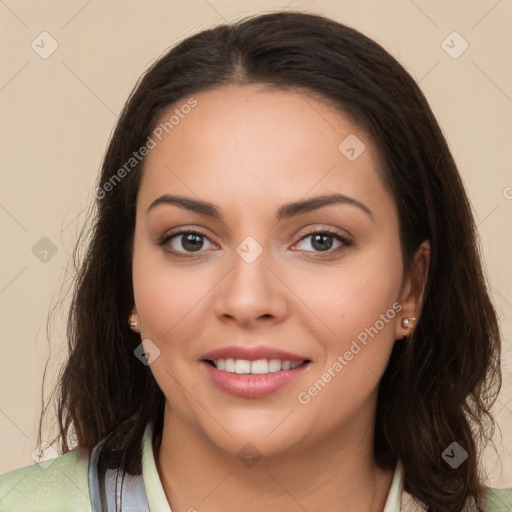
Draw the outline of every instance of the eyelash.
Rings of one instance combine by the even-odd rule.
[[[304,251],[307,252],[314,252],[321,258],[323,254],[331,255],[336,252],[345,247],[346,248],[352,246],[353,242],[348,238],[341,235],[337,232],[328,228],[320,228],[307,232],[306,234],[302,235],[298,242],[301,242],[307,238],[317,234],[323,234],[332,237],[341,242],[342,246],[334,250],[320,251],[317,252],[313,251]],[[165,235],[157,242],[158,246],[163,247],[170,241],[178,236],[191,234],[208,239],[207,235],[197,230],[189,229],[187,230],[182,230],[178,232]],[[164,249],[166,252],[178,257],[189,258],[197,256],[195,252],[183,253],[173,250]],[[202,250],[196,252],[199,254]]]

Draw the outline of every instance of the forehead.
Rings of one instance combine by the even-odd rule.
[[[257,85],[242,86],[236,85],[199,93],[178,102],[162,115],[160,122],[161,140],[153,137],[156,144],[146,157],[139,196],[140,203],[146,207],[160,194],[175,193],[203,198],[225,206],[239,209],[265,207],[313,195],[338,192],[372,204],[386,201],[389,209],[391,199],[380,177],[381,172],[377,150],[367,134],[340,111],[319,100],[298,92]],[[194,108],[182,107],[189,104],[195,104]]]

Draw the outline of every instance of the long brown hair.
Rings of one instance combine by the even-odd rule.
[[[79,265],[68,322],[69,359],[63,369],[56,392],[61,449],[67,452],[69,430],[75,429],[79,447],[89,449],[122,424],[127,425],[128,444],[134,454],[148,421],[157,433],[162,430],[164,397],[149,369],[133,355],[141,337],[130,330],[126,321],[134,302],[131,269],[136,200],[144,158],[113,183],[112,179],[137,149],[144,145],[164,112],[198,92],[227,85],[261,83],[309,93],[330,102],[370,134],[382,155],[382,173],[398,208],[402,251],[406,272],[418,247],[424,239],[431,242],[431,259],[421,317],[409,342],[396,342],[386,371],[380,382],[375,431],[375,459],[381,468],[392,468],[400,458],[405,470],[405,489],[432,511],[459,511],[470,497],[481,503],[483,488],[478,468],[479,452],[492,433],[494,424],[489,410],[501,385],[500,360],[500,335],[496,315],[487,290],[470,205],[448,145],[421,90],[402,66],[379,45],[354,29],[318,15],[295,12],[280,12],[247,18],[233,25],[221,25],[189,37],[157,60],[145,73],[126,102],[108,146],[101,171],[93,225],[82,233],[87,239],[86,252]],[[455,441],[468,453],[468,459],[455,470],[442,459],[442,452]]]

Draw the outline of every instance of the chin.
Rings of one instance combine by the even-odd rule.
[[[208,442],[232,456],[240,458],[253,456],[257,458],[266,457],[276,457],[294,451],[304,440],[303,433],[294,420],[292,413],[288,419],[283,413],[273,415],[265,421],[258,419],[241,410],[239,412],[244,415],[243,419],[231,419],[226,422],[228,433],[216,423],[202,426],[203,434]]]
[[[252,461],[256,461],[263,458],[267,459],[286,455],[290,453],[300,440],[293,439],[290,435],[280,436],[275,435],[275,439],[271,439],[264,434],[251,432],[246,435],[243,433],[236,433],[233,438],[210,439],[217,447],[233,457],[237,458],[249,468]]]

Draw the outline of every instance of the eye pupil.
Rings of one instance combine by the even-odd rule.
[[[194,251],[201,249],[203,242],[202,237],[199,235],[191,233],[187,234],[183,237],[182,245],[184,249]]]
[[[333,243],[332,236],[324,234],[314,234],[312,242],[312,246],[316,249],[322,251],[329,250],[332,246]],[[326,244],[326,240],[327,238],[328,242]]]

